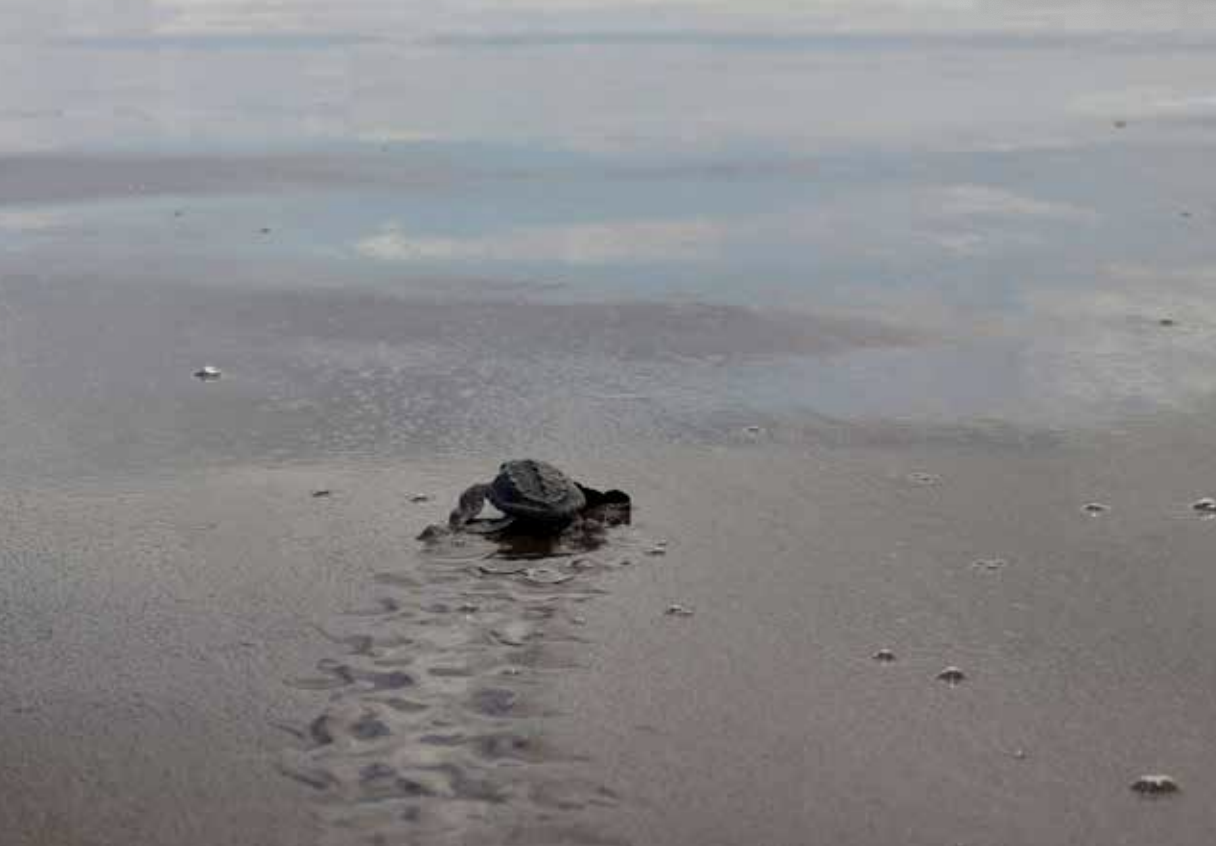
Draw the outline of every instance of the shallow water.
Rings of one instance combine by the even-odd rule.
[[[1206,424],[1213,387],[1216,19],[1201,3],[747,3],[386,3],[131,2],[55,9],[19,0],[0,29],[0,510],[8,527],[0,572],[0,658],[19,684],[0,696],[0,826],[13,843],[623,843],[801,842],[813,831],[835,843],[1209,843],[1216,832],[1211,784],[1208,531],[1192,503],[1215,492]],[[544,548],[504,550],[483,537],[426,546],[414,539],[466,487],[515,454],[550,458],[590,485],[628,489],[637,504],[634,525]],[[1179,779],[1180,794],[1147,801],[1129,789],[1136,777],[1161,770]],[[933,681],[951,663],[967,675],[957,687]],[[223,370],[214,382],[190,377],[203,364]]]

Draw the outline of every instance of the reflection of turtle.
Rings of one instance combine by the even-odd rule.
[[[449,529],[486,533],[498,532],[510,527],[549,532],[559,531],[593,508],[604,506],[629,507],[629,496],[619,491],[600,492],[578,484],[551,464],[531,459],[504,462],[493,482],[474,485],[461,494],[457,506],[449,516]],[[487,498],[505,517],[491,520],[476,520]]]

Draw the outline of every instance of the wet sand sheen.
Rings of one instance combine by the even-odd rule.
[[[1216,842],[1212,565],[1216,311],[1212,312],[1212,15],[1185,0],[1096,13],[1086,5],[848,9],[831,2],[722,12],[719,4],[555,8],[474,1],[434,12],[379,0],[350,4],[126,3],[64,17],[18,0],[0,65],[0,465],[0,797],[3,846],[589,844],[1196,844]],[[483,539],[425,545],[416,536],[505,457],[548,458],[590,484],[625,487],[635,499],[634,525],[548,547],[503,549]]]
[[[317,825],[308,806],[318,801],[321,842],[356,842],[379,833],[439,843],[631,842],[736,843],[749,836],[783,843],[822,830],[841,843],[931,843],[966,838],[1030,844],[1063,835],[1084,842],[1201,842],[1213,831],[1209,705],[1216,669],[1207,658],[1210,532],[1215,525],[1190,507],[1214,473],[1211,444],[1193,418],[1156,422],[1120,437],[1067,436],[1055,444],[970,443],[848,447],[786,441],[678,447],[634,442],[628,457],[562,457],[589,478],[632,479],[639,521],[602,548],[545,562],[575,572],[573,581],[545,588],[476,572],[486,545],[428,559],[411,538],[477,468],[474,463],[351,470],[322,466],[214,474],[155,494],[25,495],[5,508],[25,526],[9,545],[9,572],[19,568],[25,605],[9,621],[7,662],[28,688],[7,702],[6,824],[18,843],[122,842],[137,837],[296,843]],[[1146,803],[1128,789],[1136,776],[1162,769],[1185,786],[1168,804]],[[965,669],[967,681],[951,689],[933,678],[949,662]],[[104,833],[79,840],[105,795]],[[1111,508],[1099,519],[1081,510],[1096,492]],[[437,501],[409,503],[402,491],[432,491]],[[898,653],[889,667],[870,659],[884,645]],[[66,724],[86,730],[76,743],[56,736]],[[310,496],[317,477],[333,486],[331,498]],[[999,555],[1007,566],[991,571],[972,564]],[[696,610],[689,618],[665,613],[673,603]],[[930,486],[911,477],[929,469],[941,479]],[[663,557],[644,553],[665,540]]]

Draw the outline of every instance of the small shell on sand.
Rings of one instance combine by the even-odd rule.
[[[410,501],[414,503],[422,503],[430,501],[431,497],[426,494],[415,494],[410,497]]]
[[[1161,795],[1179,792],[1180,788],[1175,778],[1165,774],[1145,774],[1136,779],[1130,786],[1133,791],[1147,795]]]
[[[966,675],[959,667],[951,665],[946,667],[937,674],[936,679],[952,686],[958,685],[966,679]]]
[[[194,377],[202,381],[210,381],[219,379],[222,375],[222,371],[217,367],[210,365],[205,365],[193,373]]]
[[[893,650],[886,648],[878,650],[872,654],[871,658],[875,661],[882,663],[888,663],[896,661],[896,655]]]
[[[1205,515],[1216,514],[1216,498],[1209,497],[1205,497],[1195,501],[1192,505],[1192,509],[1197,512]]]
[[[1087,515],[1098,516],[1105,514],[1110,510],[1108,506],[1102,503],[1096,502],[1091,502],[1084,505],[1082,509]]]
[[[680,604],[673,603],[667,607],[665,614],[669,616],[680,616],[685,617],[692,616],[694,613],[693,609]]]

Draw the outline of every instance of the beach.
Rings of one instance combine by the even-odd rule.
[[[424,9],[366,0],[347,7],[173,2],[129,3],[111,17],[26,15],[3,35],[10,82],[0,85],[0,574],[0,826],[6,846],[460,844],[1208,844],[1216,834],[1212,540],[1216,466],[1212,233],[1216,232],[1211,14],[1190,3],[1165,3],[1156,18],[1121,3],[1098,14],[1083,3],[1025,13],[999,2],[958,15],[944,5],[730,9],[669,3],[658,18],[625,4]],[[631,495],[631,522],[540,539],[420,534],[508,458],[549,460],[582,483]],[[1179,791],[1148,796],[1131,788],[1147,774],[1168,774]]]

